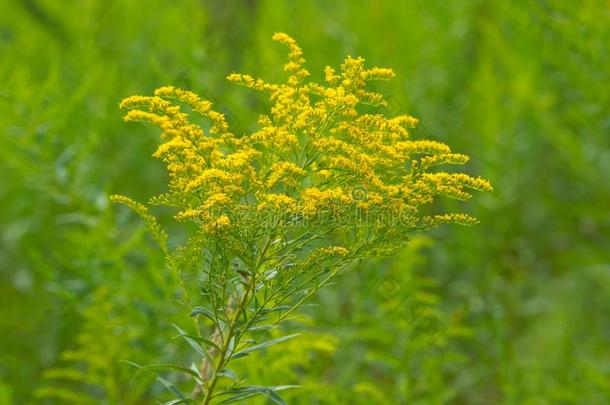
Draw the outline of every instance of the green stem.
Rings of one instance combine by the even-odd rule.
[[[316,286],[312,288],[309,292],[302,297],[286,311],[281,314],[278,318],[273,324],[276,325],[282,321],[295,310],[299,308],[303,303],[319,290],[331,280],[344,268],[350,263],[348,262],[344,262],[329,274],[329,276],[322,281]],[[307,283],[302,283],[303,286]]]
[[[273,235],[269,235],[263,248],[252,267],[253,269],[247,288],[239,302],[236,310],[231,320],[227,334],[223,341],[220,353],[210,381],[207,387],[206,393],[203,400],[202,405],[207,405],[212,400],[215,388],[219,378],[218,373],[225,367],[227,360],[227,353],[229,345],[235,334],[239,317],[245,308],[250,299],[250,294],[254,292],[256,287],[256,273],[263,264],[269,247],[272,240]],[[240,342],[236,341],[235,346]],[[237,340],[242,337],[240,335]]]
[[[203,400],[202,405],[208,405],[212,399],[214,391],[219,377],[218,373],[224,368],[226,360],[226,356],[230,342],[235,333],[238,319],[249,299],[251,288],[249,287],[245,292],[237,307],[232,319],[226,336],[223,342],[217,363],[214,369],[210,383],[209,383]]]

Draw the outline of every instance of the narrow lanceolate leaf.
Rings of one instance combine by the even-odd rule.
[[[272,329],[277,327],[274,325],[266,324],[268,325],[262,325],[249,327],[247,330],[250,331],[252,331],[267,330]]]
[[[235,350],[235,346],[236,338],[234,337],[232,337],[227,347],[227,352],[228,354],[233,352]]]
[[[176,329],[180,335],[180,337],[183,337],[192,348],[199,354],[207,359],[211,362],[213,361],[211,357],[207,351],[198,343],[196,339],[187,334],[186,332],[176,325],[171,325]]]
[[[238,380],[238,378],[236,374],[233,370],[229,369],[222,369],[218,374],[219,376],[223,376],[229,378],[233,380]]]
[[[292,385],[286,385],[282,386],[269,387],[261,386],[246,386],[237,388],[233,388],[218,394],[218,396],[225,395],[232,395],[217,404],[219,405],[234,403],[258,395],[266,395],[273,403],[280,405],[286,405],[285,401],[277,394],[277,391],[293,388],[297,388],[300,386]]]
[[[161,405],[174,405],[186,403],[193,403],[194,401],[190,399],[177,399],[166,402],[165,402]]]
[[[133,366],[141,370],[147,371],[154,374],[156,378],[164,387],[175,395],[178,396],[179,400],[183,403],[188,403],[193,401],[187,399],[185,395],[176,387],[169,381],[163,378],[157,373],[149,366],[142,366],[136,363],[129,361],[124,361],[124,362]]]
[[[186,403],[188,401],[184,394],[169,381],[165,379],[158,375],[157,374],[157,379],[164,387],[177,396]]]
[[[185,334],[181,334],[175,338],[179,337],[188,338],[201,343],[205,346],[207,346],[220,350],[220,348],[217,343],[213,342],[212,340],[197,336],[189,335]]]
[[[195,379],[195,381],[201,385],[203,382],[201,377],[199,373],[193,369],[181,367],[173,364],[156,364],[154,365],[150,365],[141,367],[144,369],[153,371],[170,370],[178,371],[191,376]]]
[[[300,335],[299,333],[285,336],[264,342],[260,344],[253,346],[247,348],[233,355],[231,359],[235,359],[246,356],[250,353],[254,351],[262,349],[273,345],[287,340]]]
[[[215,322],[215,318],[213,314],[209,309],[200,306],[196,306],[198,307],[193,308],[190,315],[193,317],[195,317],[199,315],[202,315],[209,319],[213,322]]]
[[[257,393],[241,393],[243,394],[238,394],[230,397],[218,403],[218,405],[221,405],[233,403],[249,398],[250,398],[260,394]]]
[[[265,309],[260,310],[261,315],[262,314],[266,314],[281,311],[287,310],[291,308],[291,307],[287,305],[282,305],[284,306],[281,306]]]

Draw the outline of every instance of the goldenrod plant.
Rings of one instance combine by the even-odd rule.
[[[415,232],[424,231],[445,223],[474,224],[477,220],[463,213],[435,213],[432,204],[440,195],[466,201],[471,195],[468,190],[492,190],[488,180],[437,168],[442,165],[467,163],[468,156],[452,152],[447,144],[425,139],[413,139],[411,133],[418,120],[408,115],[388,116],[381,112],[386,100],[367,86],[370,82],[394,78],[392,69],[365,66],[363,59],[348,56],[338,70],[326,66],[324,83],[315,83],[305,67],[302,50],[290,36],[279,32],[272,37],[290,50],[284,67],[289,79],[278,84],[235,73],[229,75],[228,80],[259,92],[270,100],[270,110],[259,117],[256,131],[233,133],[225,116],[212,108],[212,103],[192,92],[170,86],[157,89],[153,96],[132,96],[122,101],[126,121],[144,121],[160,127],[163,142],[153,156],[165,162],[169,176],[168,192],[152,197],[146,206],[121,195],[111,198],[130,207],[143,218],[165,254],[180,294],[178,301],[184,307],[185,323],[174,326],[179,336],[193,348],[192,364],[167,365],[192,379],[192,392],[184,392],[160,376],[160,380],[177,396],[174,402],[230,403],[263,394],[276,403],[284,403],[278,392],[295,386],[261,386],[241,378],[231,368],[232,362],[285,340],[297,338],[297,334],[279,335],[275,329],[284,321],[294,318],[301,304],[363,258],[390,255],[406,244]],[[174,247],[148,206],[163,206],[175,209],[175,218],[192,232],[187,242]],[[157,373],[164,367],[137,365]]]

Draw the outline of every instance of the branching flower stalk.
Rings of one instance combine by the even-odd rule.
[[[176,220],[189,224],[189,242],[170,250],[167,245],[168,237],[146,206],[119,195],[111,198],[134,209],[145,220],[167,257],[182,294],[182,303],[194,322],[192,334],[176,325],[176,329],[200,357],[200,367],[171,366],[192,379],[195,386],[189,398],[167,380],[160,379],[182,402],[229,403],[264,394],[277,403],[283,403],[277,392],[290,386],[264,387],[250,384],[228,368],[231,362],[296,335],[264,341],[267,331],[289,318],[308,298],[362,258],[391,254],[408,242],[410,235],[445,223],[474,224],[477,220],[463,213],[432,213],[432,204],[439,195],[466,201],[470,196],[469,190],[492,190],[487,180],[437,169],[442,165],[467,163],[468,156],[451,152],[447,145],[432,140],[411,139],[410,131],[418,121],[409,115],[387,116],[378,109],[386,104],[383,96],[366,88],[370,81],[391,79],[395,74],[389,68],[366,68],[362,58],[347,57],[338,72],[327,66],[324,84],[310,81],[301,50],[292,38],[280,32],[272,38],[286,45],[289,51],[284,70],[289,73],[286,83],[274,84],[242,74],[229,74],[228,80],[262,93],[272,102],[269,113],[260,115],[256,131],[236,134],[231,132],[224,114],[214,111],[210,102],[193,93],[173,87],[161,87],[151,96],[132,96],[122,101],[126,121],[145,121],[161,128],[163,142],[153,156],[166,163],[169,176],[168,192],[151,198],[148,205],[174,207]]]

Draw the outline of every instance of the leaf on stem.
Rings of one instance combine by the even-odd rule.
[[[204,347],[197,342],[202,341],[205,343],[211,344],[214,347],[218,348],[218,346],[211,341],[203,338],[195,337],[189,335],[183,330],[179,327],[175,324],[171,325],[178,331],[179,337],[183,337],[192,348],[199,354],[203,357],[209,360],[207,361],[214,362],[210,355]]]
[[[283,386],[268,387],[262,386],[246,386],[237,388],[233,388],[218,394],[219,395],[229,395],[234,394],[234,395],[218,403],[218,405],[222,405],[236,402],[258,395],[265,395],[274,403],[280,405],[286,405],[286,403],[277,393],[277,391],[293,388],[298,388],[301,386],[293,385],[285,385]]]
[[[254,351],[259,350],[290,339],[300,335],[298,332],[297,334],[293,334],[285,336],[270,340],[254,346],[249,347],[231,356],[231,359],[235,359],[247,356],[250,353]]]
[[[154,369],[155,366],[142,366],[136,363],[129,361],[124,361],[124,362],[133,366],[141,370],[147,371],[155,375],[156,379],[168,390],[178,397],[179,402],[171,401],[168,403],[188,403],[193,401],[189,399],[175,386],[169,381],[161,377]],[[188,370],[187,368],[182,370]]]
[[[195,317],[199,315],[202,315],[209,319],[213,322],[216,322],[215,318],[212,312],[204,307],[198,306],[194,308],[193,308],[190,315],[193,317]]]

